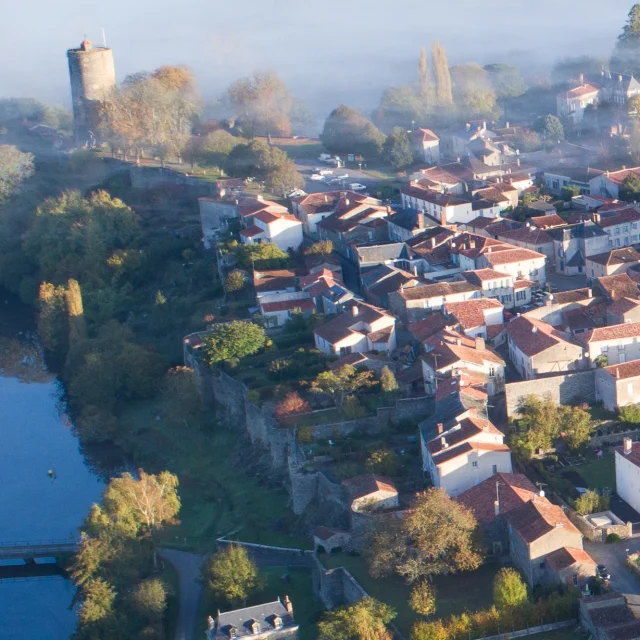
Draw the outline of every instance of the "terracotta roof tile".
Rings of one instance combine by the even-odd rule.
[[[316,308],[313,300],[309,298],[294,300],[286,300],[282,301],[261,303],[261,307],[264,313],[272,313],[280,311],[300,309],[302,311],[312,311]]]
[[[490,309],[503,309],[503,305],[497,300],[489,298],[481,298],[479,299],[460,302],[445,303],[444,307],[446,312],[454,317],[459,324],[465,329],[469,329],[486,324],[486,318],[484,312]]]
[[[521,537],[525,542],[530,543],[538,539],[557,528],[562,528],[565,532],[579,534],[578,530],[567,517],[561,507],[552,504],[545,498],[539,496],[515,509],[506,515],[507,520],[511,526]]]
[[[477,286],[465,281],[466,282],[446,282],[422,285],[406,289],[398,294],[405,300],[417,300],[463,293],[476,291],[480,289]]]
[[[622,247],[624,248],[614,249],[608,252],[587,257],[586,260],[594,262],[606,266],[617,265],[640,262],[640,253],[632,247]]]
[[[628,362],[604,367],[604,370],[608,372],[614,378],[622,380],[631,378],[640,377],[640,359],[634,360]]]
[[[544,255],[535,251],[523,248],[516,249],[502,251],[486,253],[484,255],[486,261],[493,267],[505,264],[508,264],[536,259],[545,259]]]
[[[575,563],[588,564],[595,566],[597,564],[585,550],[567,547],[562,547],[549,554],[545,557],[546,562],[556,571],[561,571],[570,567]]]
[[[427,318],[409,324],[408,330],[414,338],[421,342],[434,335],[447,326],[447,321],[444,315],[440,312],[429,315]]]
[[[571,343],[571,340],[564,334],[555,329],[547,323],[524,316],[518,316],[507,325],[506,332],[518,348],[527,356],[534,356],[560,343]]]
[[[612,215],[601,215],[598,224],[601,228],[632,222],[638,222],[640,219],[640,212],[636,209],[632,207],[628,207],[617,211]]]
[[[469,282],[480,285],[483,281],[490,281],[498,279],[513,278],[509,275],[492,269],[485,268],[472,271],[463,272],[461,275]]]
[[[627,273],[599,277],[595,280],[608,297],[615,301],[622,297],[628,297],[634,299],[640,297],[640,291],[636,282],[631,279]]]
[[[604,342],[627,338],[636,337],[640,337],[640,322],[628,323],[603,327],[597,327],[585,333],[578,334],[577,339],[584,343],[600,342]]]
[[[381,491],[385,491],[397,493],[396,487],[391,479],[386,478],[372,474],[366,474],[342,480],[342,484],[346,487],[352,499],[360,498]]]
[[[529,222],[535,226],[541,228],[547,228],[554,227],[563,226],[567,223],[556,213],[546,216],[536,216],[529,218]]]

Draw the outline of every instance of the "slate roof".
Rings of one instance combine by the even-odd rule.
[[[587,183],[593,178],[606,172],[590,167],[580,167],[556,166],[545,170],[544,174],[551,174],[566,177],[574,182]]]
[[[279,599],[274,602],[267,603],[244,608],[219,614],[216,619],[216,625],[217,635],[223,635],[229,639],[229,627],[235,628],[239,637],[254,635],[250,626],[252,622],[259,622],[262,631],[270,629],[275,631],[274,616],[279,616],[282,621],[283,627],[291,627],[296,625],[287,611],[283,603]]]
[[[526,543],[530,543],[540,538],[555,529],[560,528],[565,532],[579,534],[578,530],[567,517],[561,507],[552,504],[546,498],[538,496],[510,512],[506,516],[507,521]]]
[[[360,262],[366,262],[373,263],[377,262],[382,263],[387,261],[410,258],[404,242],[390,242],[390,243],[371,245],[362,245],[355,248]]]
[[[537,494],[538,490],[534,484],[523,474],[511,473],[497,473],[459,495],[454,499],[473,512],[480,525],[491,523],[496,518],[495,507],[496,496],[499,496],[499,515],[503,516],[531,499]]]
[[[562,242],[565,235],[572,239],[587,239],[595,237],[600,237],[607,236],[607,233],[598,226],[587,221],[559,228],[547,229],[547,233],[556,241]]]

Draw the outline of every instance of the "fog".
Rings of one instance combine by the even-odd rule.
[[[451,0],[444,2],[409,0],[238,0],[227,2],[184,0],[114,0],[82,3],[69,0],[37,0],[12,3],[0,25],[0,54],[4,62],[0,71],[1,96],[34,96],[50,103],[70,104],[65,50],[78,45],[85,35],[94,42],[101,43],[104,26],[108,44],[114,51],[117,75],[120,80],[130,73],[167,64],[188,64],[196,73],[204,98],[214,99],[230,81],[257,69],[274,68],[315,113],[323,113],[342,101],[364,109],[376,106],[383,88],[413,78],[420,47],[438,39],[447,49],[450,64],[475,60],[481,63],[506,61],[522,66],[525,73],[543,73],[560,57],[585,54],[608,56],[632,3],[628,0],[508,0]]]

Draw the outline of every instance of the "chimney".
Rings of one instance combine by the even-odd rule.
[[[473,239],[469,241],[469,247],[470,249],[474,249],[476,245],[475,240],[474,241]]]
[[[629,455],[631,453],[632,449],[632,439],[627,437],[623,439],[623,450],[625,455]]]
[[[456,338],[455,341],[457,346],[461,346],[461,338]]]
[[[356,304],[354,304],[351,308],[351,313],[353,317],[354,317],[358,316],[359,312],[359,310]]]
[[[260,194],[256,196],[256,200],[260,202],[264,202],[264,198],[263,195]]]
[[[486,121],[483,121],[482,124],[482,129],[485,130],[486,130]]]
[[[471,127],[471,124],[470,123],[466,123],[465,127],[467,131],[469,131]]]
[[[433,237],[431,237],[431,248],[435,248],[436,244],[436,240],[435,236]]]
[[[601,217],[599,213],[595,212],[592,215],[592,220],[595,224],[599,224],[601,220]]]
[[[500,515],[500,504],[498,500],[497,500],[495,501],[494,502],[494,512],[496,517]]]
[[[475,338],[475,349],[478,350],[484,350],[485,348],[485,341],[483,337],[479,336],[478,336],[476,337]]]
[[[421,230],[425,229],[425,216],[423,212],[418,212],[417,215],[417,221],[418,229]]]
[[[324,200],[326,204],[328,201],[328,197],[326,193],[324,196]]]
[[[443,423],[438,423],[437,426],[437,434],[440,435],[444,432],[444,427]]]
[[[539,492],[539,497],[543,498],[545,497],[545,493],[544,490],[541,489]]]
[[[284,604],[285,607],[287,612],[291,617],[293,620],[293,609],[292,604],[288,596],[289,595],[285,595]]]
[[[440,437],[441,447],[444,449],[448,448],[449,445],[448,444],[445,437]]]
[[[622,79],[622,75],[618,75],[618,82],[621,83],[622,83],[623,77]]]
[[[519,168],[520,166],[520,160],[519,156],[516,160],[516,164]]]
[[[509,121],[506,121],[505,126],[506,129],[510,128],[509,127]]]
[[[587,291],[587,294],[588,298],[592,298],[593,296],[593,292],[591,288],[590,287]]]
[[[345,206],[349,206],[350,204],[350,202],[348,198],[345,198],[344,204]]]
[[[534,334],[538,332],[538,329],[536,325],[533,325],[532,328],[532,333],[534,333]]]
[[[616,367],[615,374],[616,379],[620,380],[620,376],[619,367]]]

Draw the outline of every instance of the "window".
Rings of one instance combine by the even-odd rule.
[[[608,346],[602,346],[601,349],[601,354],[606,355],[607,355],[608,351]]]
[[[516,291],[515,294],[515,300],[522,300],[526,299],[526,291],[522,290],[520,291]]]
[[[537,276],[538,274],[538,269],[532,269],[530,273],[531,276]]]
[[[478,466],[478,462],[477,461],[473,461],[472,463],[472,467],[475,468],[479,467]]]

